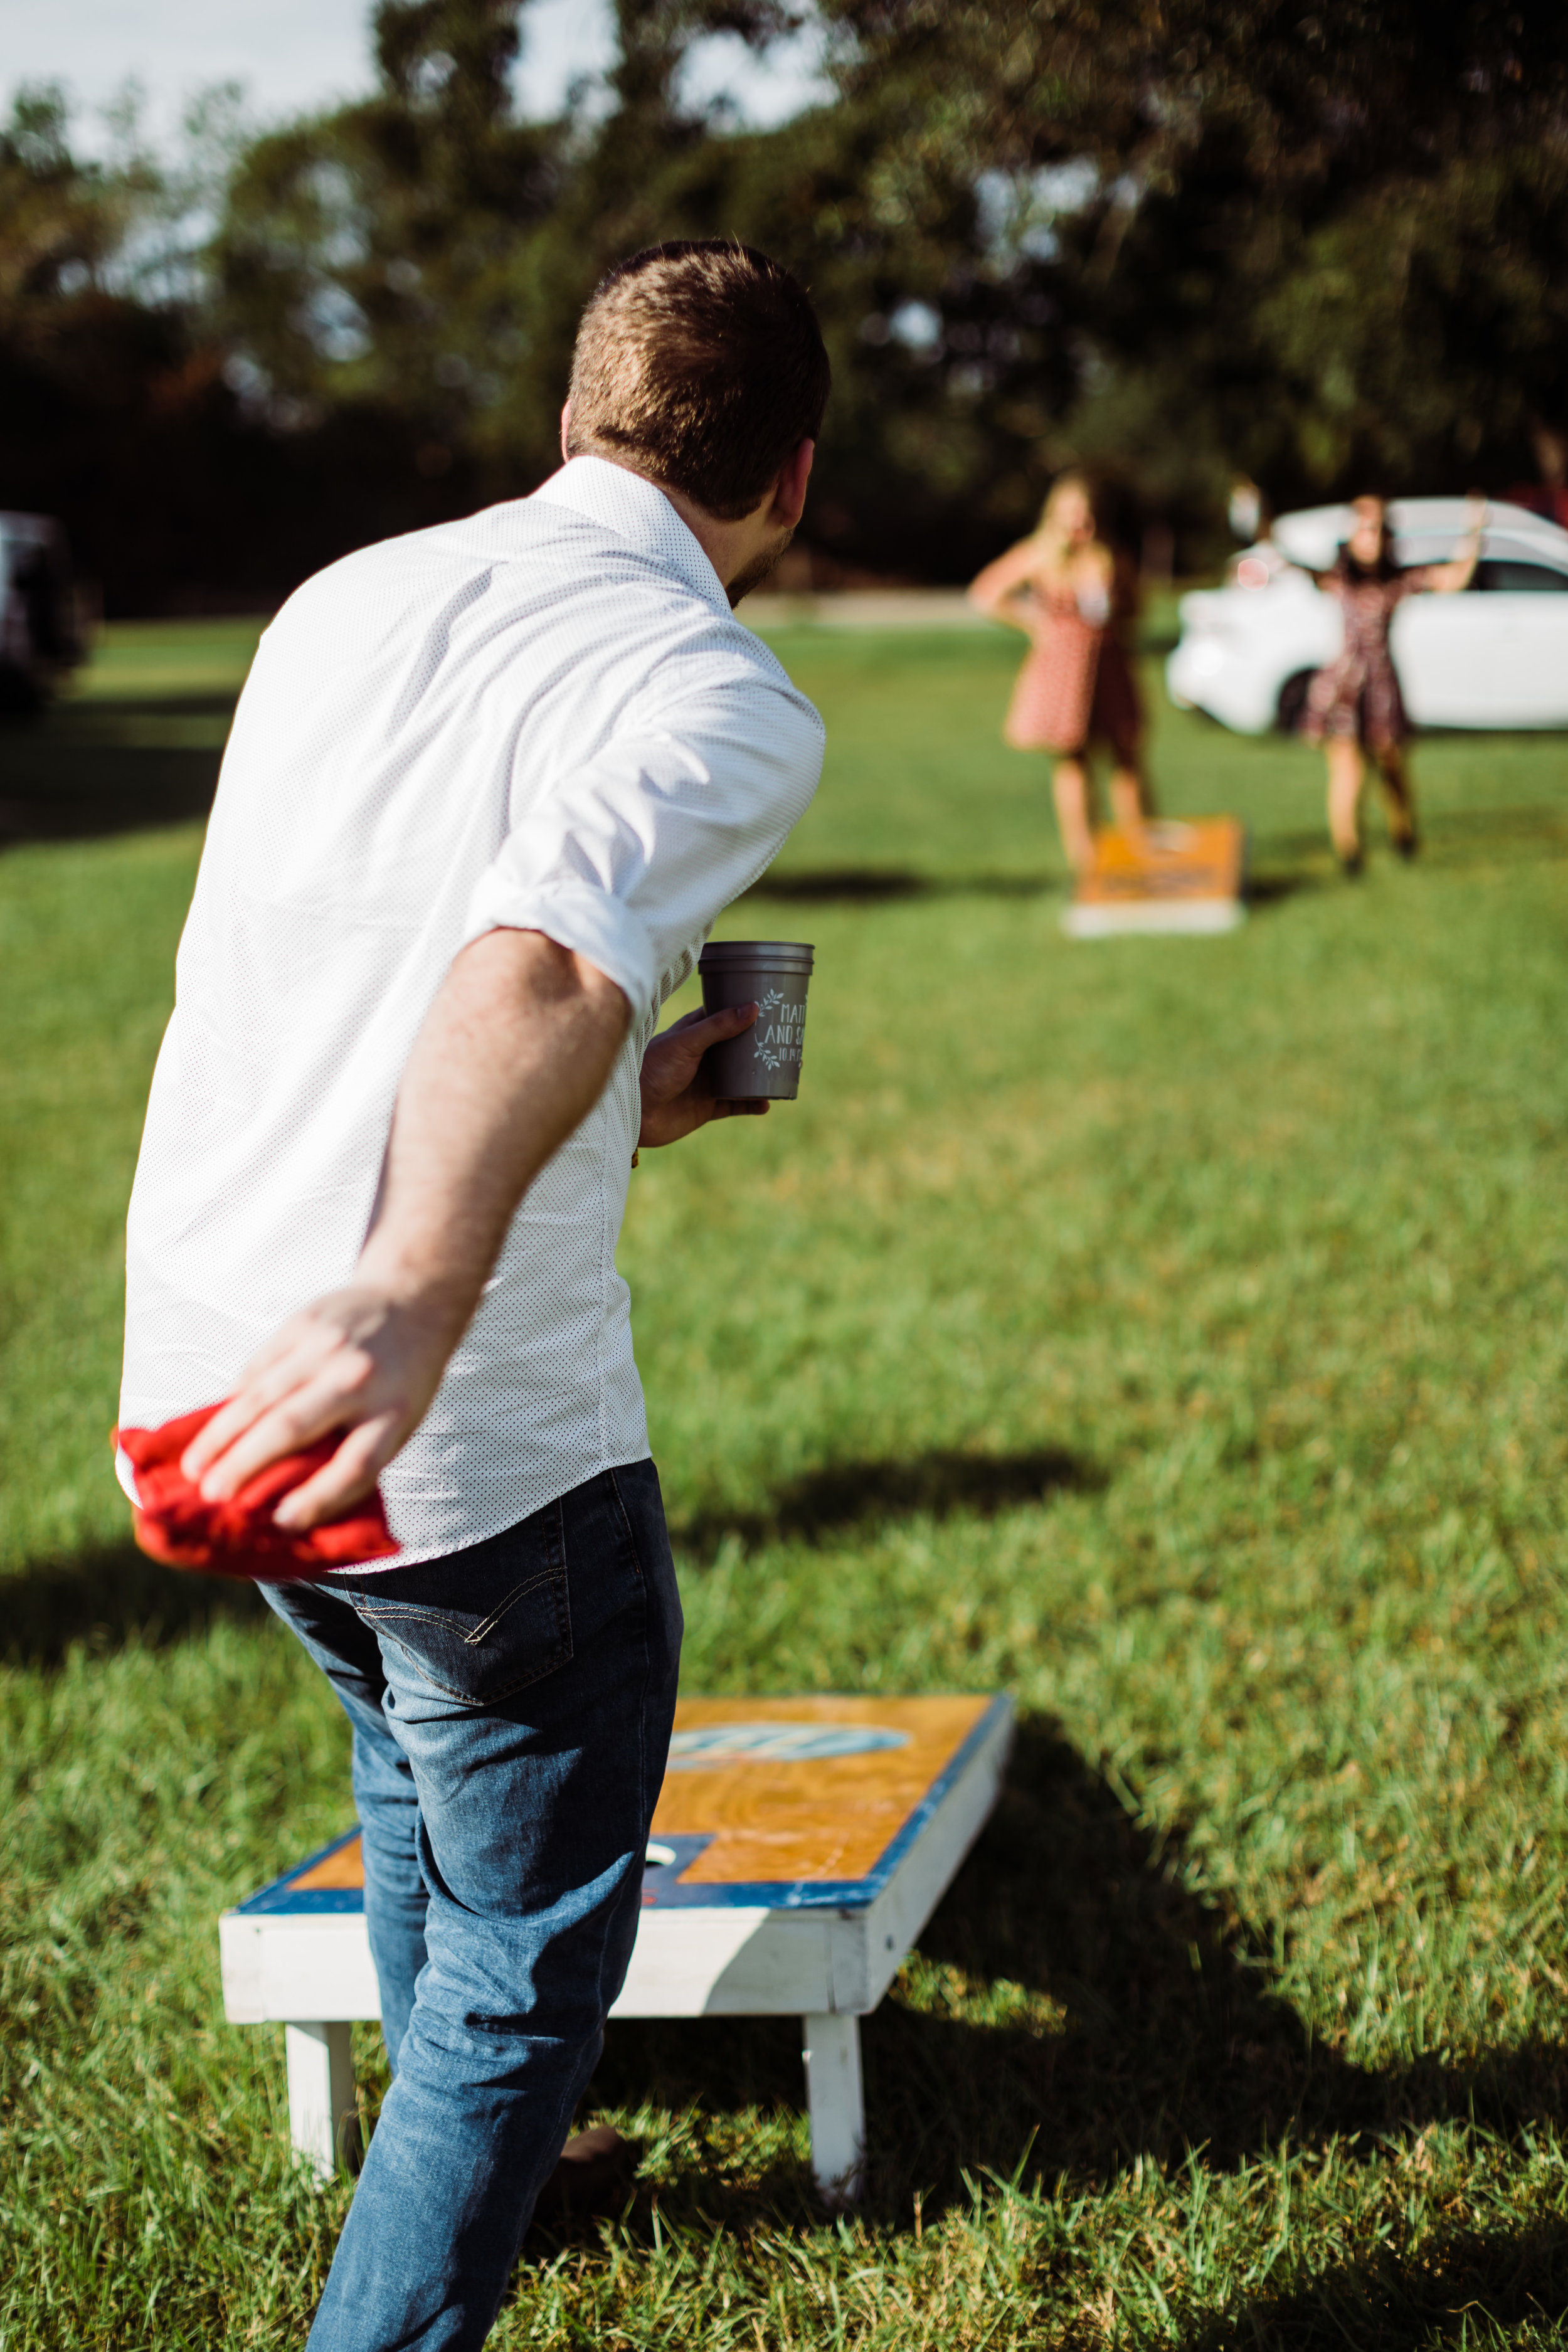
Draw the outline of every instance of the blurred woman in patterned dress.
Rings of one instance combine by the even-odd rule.
[[[1017,679],[1004,731],[1010,745],[1054,754],[1053,793],[1064,848],[1074,873],[1083,872],[1093,860],[1093,817],[1088,756],[1092,744],[1104,743],[1111,753],[1110,798],[1116,823],[1135,829],[1152,813],[1141,760],[1143,716],[1121,632],[1137,610],[1136,575],[1100,539],[1089,484],[1079,474],[1065,474],[1053,486],[1035,533],[988,565],[971,584],[969,599],[979,611],[1021,629],[1033,645]]]
[[[1353,528],[1330,572],[1311,574],[1320,589],[1336,598],[1343,614],[1344,635],[1341,653],[1314,676],[1308,692],[1301,730],[1305,740],[1324,746],[1327,755],[1329,825],[1336,856],[1347,875],[1359,875],[1363,863],[1360,815],[1366,752],[1376,765],[1386,804],[1392,846],[1405,859],[1415,856],[1419,842],[1404,749],[1411,731],[1390,646],[1392,615],[1406,596],[1423,593],[1452,593],[1468,587],[1480,551],[1487,501],[1472,496],[1466,509],[1468,528],[1452,562],[1402,569],[1394,562],[1384,499],[1368,494],[1352,500]]]

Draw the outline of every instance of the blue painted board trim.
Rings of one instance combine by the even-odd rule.
[[[1010,1699],[1000,1694],[994,1699],[907,1817],[868,1875],[855,1880],[685,1883],[691,1862],[709,1840],[672,1834],[661,1841],[676,1849],[679,1864],[645,1873],[644,1908],[763,1908],[775,1910],[851,1909],[867,1907],[881,1894],[972,1759],[1012,1712]],[[344,1888],[295,1891],[297,1880],[360,1834],[356,1827],[316,1852],[236,1907],[241,1916],[321,1916],[363,1914],[363,1891]]]
[[[325,1888],[293,1892],[295,1883],[309,1871],[352,1843],[361,1833],[357,1825],[310,1854],[235,1908],[241,1916],[315,1915],[349,1915],[363,1913],[363,1890],[354,1888]]]
[[[670,1832],[648,1842],[651,1846],[661,1846],[674,1854],[674,1862],[646,1864],[640,1901],[644,1908],[668,1907],[680,1880],[713,1841],[713,1832],[700,1834]]]

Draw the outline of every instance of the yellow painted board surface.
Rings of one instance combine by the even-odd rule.
[[[653,1836],[707,1836],[712,1841],[684,1874],[684,1885],[857,1880],[867,1875],[991,1705],[986,1696],[868,1699],[838,1695],[758,1698],[689,1698],[677,1705],[676,1751],[655,1812]],[[810,1727],[875,1736],[879,1744],[857,1752],[792,1757],[753,1738],[763,1753],[722,1755],[726,1743],[741,1749],[765,1726],[799,1738]],[[361,1842],[355,1837],[291,1882],[292,1893],[363,1886]],[[708,1762],[701,1749],[717,1738],[721,1754]]]
[[[1132,831],[1110,826],[1096,834],[1094,863],[1075,886],[1074,905],[1080,908],[1110,907],[1141,900],[1205,899],[1235,900],[1240,897],[1244,877],[1245,831],[1239,821],[1227,815],[1154,822]]]

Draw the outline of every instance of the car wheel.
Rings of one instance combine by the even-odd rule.
[[[1298,731],[1301,723],[1309,691],[1315,671],[1302,670],[1289,676],[1280,688],[1278,699],[1275,723],[1278,732],[1291,735]]]

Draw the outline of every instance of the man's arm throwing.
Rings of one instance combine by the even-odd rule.
[[[418,1034],[400,1087],[376,1207],[353,1281],[294,1315],[247,1367],[233,1397],[188,1448],[183,1465],[210,1500],[228,1497],[266,1465],[341,1427],[347,1433],[332,1461],[279,1505],[277,1523],[300,1531],[338,1515],[366,1493],[418,1425],[478,1304],[516,1208],[537,1173],[597,1102],[625,1036],[631,1013],[623,992],[591,962],[536,932],[494,929],[459,953]],[[688,1017],[652,1047],[644,1068],[642,1143],[672,1142],[714,1117],[766,1106],[718,1104],[693,1092],[697,1064],[707,1046],[748,1026],[755,1007]]]
[[[183,1465],[210,1500],[229,1497],[262,1466],[342,1427],[347,1433],[332,1460],[279,1505],[277,1524],[300,1531],[333,1517],[364,1495],[418,1424],[472,1316],[518,1204],[535,1175],[597,1101],[626,1034],[631,1013],[623,992],[587,961],[535,931],[490,930],[459,952],[423,1024],[403,1076],[370,1231],[352,1283],[294,1315],[247,1367],[234,1396],[187,1450]]]

